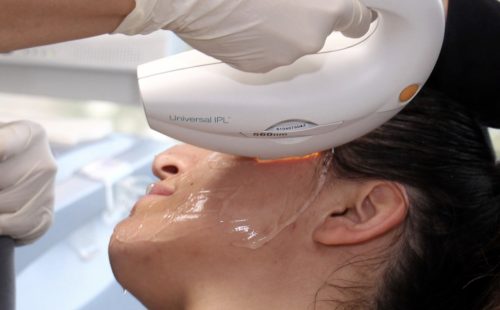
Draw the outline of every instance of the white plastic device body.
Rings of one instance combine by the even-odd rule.
[[[138,69],[139,86],[147,118],[151,128],[175,139],[208,149],[249,157],[272,158],[303,155],[328,149],[351,141],[373,130],[397,114],[412,98],[428,78],[437,60],[443,42],[445,23],[445,13],[441,0],[363,0],[364,4],[379,14],[368,33],[360,39],[349,39],[338,33],[332,33],[321,51],[301,58],[291,65],[279,68],[264,74],[241,72],[213,58],[193,50],[141,65]],[[409,97],[401,94],[413,88]]]

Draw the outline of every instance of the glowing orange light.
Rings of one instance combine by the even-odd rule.
[[[274,159],[263,159],[255,158],[256,163],[278,163],[283,162],[300,161],[308,159],[316,158],[316,157],[320,156],[321,152],[317,152],[303,156],[297,156],[289,157]]]

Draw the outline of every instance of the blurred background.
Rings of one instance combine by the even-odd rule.
[[[136,74],[137,65],[190,49],[172,33],[163,31],[146,36],[128,37],[118,35],[104,36],[0,54],[0,123],[25,118],[40,123],[47,131],[59,168],[56,185],[55,223],[47,234],[36,243],[16,248],[17,310],[98,309],[144,309],[131,295],[124,291],[114,279],[108,262],[107,245],[114,225],[128,214],[138,197],[144,194],[147,185],[155,181],[150,169],[154,156],[177,142],[149,129],[142,107],[137,85]],[[497,154],[500,153],[500,132],[490,130]]]
[[[146,36],[127,37],[121,35],[103,36],[0,54],[0,122],[28,119],[39,123],[46,129],[58,166],[56,186],[55,221],[49,232],[33,244],[16,248],[15,256],[17,291],[16,303],[19,310],[46,309],[145,309],[133,297],[122,289],[113,277],[108,260],[107,245],[114,226],[129,213],[136,200],[145,193],[147,185],[156,181],[150,170],[154,156],[178,142],[149,129],[143,110],[137,86],[136,67],[140,64],[190,49],[171,33],[165,31]]]

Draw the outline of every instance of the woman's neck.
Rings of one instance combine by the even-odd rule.
[[[239,309],[243,310],[258,309],[280,309],[295,310],[313,309],[315,291],[311,288],[304,287],[304,289],[300,290],[285,283],[276,286],[268,284],[241,281],[238,285],[232,285],[225,287],[216,287],[208,284],[197,293],[192,295],[183,310],[228,310]]]

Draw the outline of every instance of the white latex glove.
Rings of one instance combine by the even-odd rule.
[[[54,194],[54,182],[56,170],[56,165],[50,150],[45,132],[38,124],[26,121],[20,121],[4,124],[0,123],[0,235],[11,236],[19,245],[31,242],[42,235],[50,227],[52,221]]]
[[[360,37],[368,31],[372,18],[371,11],[358,0],[136,0],[136,7],[122,22],[115,32],[131,35],[138,34],[147,34],[159,29],[165,29],[173,31],[191,46],[240,70],[252,72],[266,72],[279,66],[286,65],[307,54],[315,53],[321,49],[328,35],[333,31],[340,31],[345,35],[351,37]]]

